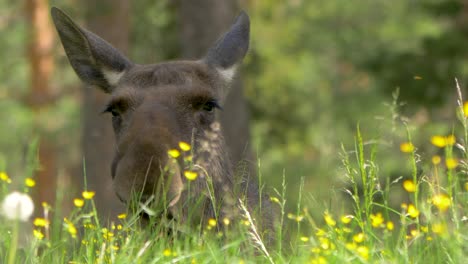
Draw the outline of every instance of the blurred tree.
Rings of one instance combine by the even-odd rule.
[[[114,136],[109,115],[101,115],[102,107],[106,104],[107,95],[100,90],[93,87],[85,87],[83,90],[83,131],[82,142],[87,180],[87,188],[96,192],[96,206],[103,219],[112,218],[125,210],[124,206],[119,201],[113,189],[110,167],[114,153]],[[128,52],[129,34],[129,24],[130,0],[106,0],[98,1],[88,0],[85,1],[87,28],[103,38],[125,54]]]
[[[457,77],[462,84],[466,84],[468,80],[468,69],[466,61],[468,54],[465,44],[468,40],[468,0],[448,0],[434,1],[428,0],[417,3],[417,8],[435,21],[444,25],[443,30],[440,34],[427,36],[421,39],[417,49],[399,50],[389,46],[380,46],[373,55],[368,57],[363,66],[374,75],[385,93],[390,94],[396,87],[400,87],[401,99],[409,103],[409,111],[424,107],[432,113],[437,115],[440,109],[436,108],[445,105],[449,100],[453,101],[454,95],[454,78]]]
[[[28,54],[30,70],[30,89],[26,99],[28,106],[32,108],[35,116],[34,118],[35,128],[44,131],[47,124],[43,124],[44,120],[40,118],[40,112],[51,104],[55,98],[52,94],[51,89],[50,82],[54,69],[53,45],[54,41],[54,32],[49,17],[49,9],[48,0],[26,0],[26,12],[29,19],[29,33]],[[56,193],[49,190],[56,190],[57,180],[57,171],[56,156],[57,148],[52,140],[44,133],[41,138],[39,144],[38,155],[40,166],[35,176],[38,186],[35,190],[38,192],[35,201],[53,203],[55,200]]]
[[[183,0],[177,1],[177,19],[180,29],[180,38],[182,58],[193,59],[198,59],[204,56],[210,46],[230,27],[239,11],[238,1],[234,0],[201,0],[197,1]],[[252,162],[252,154],[250,146],[249,119],[249,113],[245,97],[244,98],[243,87],[240,75],[238,75],[234,82],[228,95],[225,101],[221,115],[221,121],[224,135],[232,161],[238,166],[239,173],[247,169],[249,173],[253,172],[257,162]]]

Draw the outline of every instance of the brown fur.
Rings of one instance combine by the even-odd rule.
[[[209,218],[238,217],[238,199],[246,199],[249,209],[257,208],[259,200],[258,186],[254,179],[234,176],[217,118],[217,114],[231,80],[226,78],[222,71],[235,68],[240,62],[247,51],[248,45],[249,23],[247,15],[242,14],[233,26],[208,52],[207,56],[201,60],[167,62],[150,65],[140,65],[132,63],[106,42],[90,32],[77,26],[71,19],[58,9],[52,9],[52,15],[69,60],[80,78],[87,83],[100,87],[104,91],[111,94],[105,111],[113,114],[112,120],[116,138],[116,152],[111,167],[111,172],[116,193],[122,201],[128,203],[136,193],[141,203],[155,197],[155,204],[162,204],[177,221],[199,223]],[[179,142],[187,142],[192,144],[193,164],[189,166],[182,156],[174,162],[168,155],[169,149],[177,149]],[[271,228],[269,201],[263,198],[263,213],[261,219]],[[199,175],[197,179],[191,182],[183,176],[183,172],[188,169],[196,171]]]

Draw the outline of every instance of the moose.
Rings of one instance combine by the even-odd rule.
[[[110,96],[104,111],[112,114],[112,123],[116,140],[115,156],[111,165],[111,174],[115,191],[121,202],[128,203],[136,196],[140,203],[154,197],[167,208],[165,217],[182,222],[203,222],[210,218],[221,219],[225,217],[232,217],[242,199],[250,210],[257,212],[257,221],[263,222],[263,230],[271,230],[271,207],[268,200],[259,191],[259,186],[255,180],[235,175],[225,145],[217,117],[235,74],[249,47],[250,22],[248,15],[242,11],[229,30],[214,43],[203,58],[193,61],[183,60],[144,65],[134,63],[100,37],[76,24],[69,16],[55,6],[51,11],[52,18],[72,68],[84,83],[97,87]],[[167,152],[178,148],[182,141],[191,145],[190,154],[169,156]],[[187,168],[187,158],[190,158],[190,169],[199,176],[194,180],[190,180],[183,176]]]

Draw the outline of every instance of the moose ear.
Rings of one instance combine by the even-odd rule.
[[[219,39],[216,42],[208,51],[207,55],[205,56],[204,60],[208,65],[213,66],[226,81],[230,81],[234,76],[237,67],[247,53],[249,45],[250,23],[248,15],[242,11],[228,32],[227,32]]]
[[[58,8],[54,7],[51,10],[52,18],[68,58],[73,68],[81,80],[89,84],[98,86],[109,94],[123,75],[133,64],[116,49],[107,42],[93,33],[81,28],[73,22],[71,18]]]

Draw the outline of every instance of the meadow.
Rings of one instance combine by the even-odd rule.
[[[64,0],[22,1],[0,0],[0,144],[0,263],[343,263],[464,263],[468,255],[468,80],[467,48],[468,16],[466,0],[327,1],[316,0],[264,1],[250,0],[202,1],[209,8],[189,13],[201,18],[192,42],[181,38],[192,26],[186,12],[193,1],[115,0],[84,1]],[[234,109],[245,111],[250,134],[236,145],[248,143],[254,156],[252,164],[260,184],[277,211],[273,243],[263,237],[254,214],[240,207],[238,216],[231,219],[211,219],[194,227],[154,216],[148,225],[142,227],[138,214],[157,216],[168,208],[136,204],[125,211],[115,196],[110,184],[109,157],[97,150],[114,147],[113,135],[102,124],[110,125],[110,115],[99,115],[101,104],[89,107],[96,100],[106,99],[101,94],[89,95],[90,89],[82,86],[69,64],[49,17],[50,6],[62,7],[81,25],[88,26],[110,42],[123,46],[129,57],[142,64],[196,56],[197,43],[202,50],[201,32],[216,39],[242,8],[251,17],[251,38],[249,51],[240,70],[239,83],[243,83],[244,104]],[[42,20],[49,28],[32,19],[32,3],[44,3]],[[37,58],[47,60],[45,72],[33,70]],[[217,9],[232,4],[232,14],[221,17]],[[115,25],[119,32],[115,36],[101,23]],[[96,130],[106,136],[90,142]],[[106,209],[115,213],[113,220],[107,220]],[[184,154],[184,146],[167,154]],[[197,175],[186,173],[187,180],[196,180]],[[187,4],[184,9],[172,2]]]
[[[60,201],[60,194],[57,203],[69,203],[74,209],[66,214],[46,203],[35,209],[40,216],[30,220],[32,202],[29,196],[37,183],[31,175],[17,176],[5,171],[0,172],[0,199],[2,203],[0,222],[0,259],[3,263],[243,263],[462,263],[468,255],[468,215],[467,147],[468,137],[468,103],[464,103],[460,89],[457,82],[458,98],[453,111],[459,122],[451,124],[453,133],[446,135],[434,135],[422,141],[425,145],[415,145],[410,124],[402,123],[407,133],[406,140],[394,145],[399,148],[400,155],[411,172],[409,177],[399,177],[395,179],[380,176],[380,169],[389,157],[379,158],[379,138],[367,138],[360,123],[356,127],[354,149],[335,149],[341,160],[341,171],[347,178],[348,187],[341,190],[328,190],[342,192],[341,207],[328,208],[321,212],[310,212],[314,205],[303,190],[304,180],[297,190],[288,190],[298,195],[296,206],[288,206],[286,199],[287,174],[282,176],[282,188],[270,192],[270,199],[278,209],[277,224],[274,234],[276,240],[268,245],[259,233],[255,218],[243,207],[239,216],[234,219],[210,219],[203,225],[191,227],[172,221],[152,221],[146,228],[139,224],[138,216],[143,210],[151,216],[153,211],[143,205],[137,206],[136,212],[121,212],[116,222],[106,223],[101,221],[95,207],[94,196],[99,190],[82,190],[81,195],[71,200]],[[398,194],[401,203],[395,206],[391,196]],[[419,151],[427,148],[435,150],[437,154],[428,156],[429,151]],[[31,154],[31,168],[37,167]],[[196,175],[185,175],[191,180],[196,180]]]

